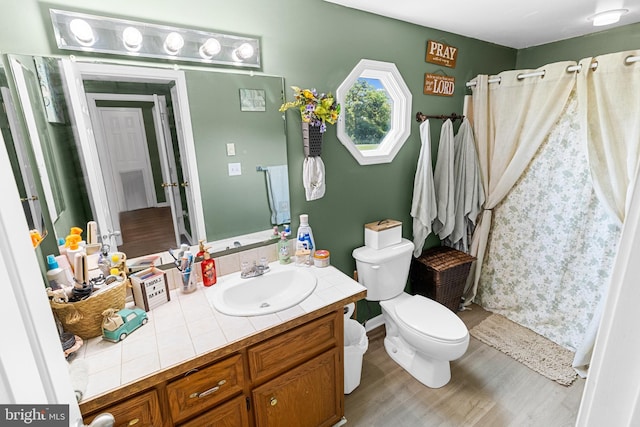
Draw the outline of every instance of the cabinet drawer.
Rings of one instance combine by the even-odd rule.
[[[174,381],[167,385],[167,392],[173,421],[177,422],[201,412],[226,399],[238,393],[242,392],[244,380],[242,359],[241,355],[236,355],[204,368],[191,371],[181,378]]]
[[[115,419],[114,427],[137,426],[158,426],[163,425],[160,410],[158,397],[155,391],[149,391],[137,396],[130,398],[119,404],[103,408],[87,417],[84,417],[83,421],[88,424],[99,414],[107,412],[112,414]]]
[[[271,380],[253,390],[252,394],[257,427],[284,426],[309,427],[330,427],[339,421],[343,414],[343,403],[341,365],[339,349],[334,348]]]
[[[341,312],[336,312],[284,333],[248,349],[249,366],[251,379],[257,381],[268,378],[274,375],[287,370],[334,346],[342,345],[342,326],[340,322],[342,318]]]
[[[180,426],[181,427],[245,427],[249,425],[248,414],[245,397],[240,396],[230,401],[220,405],[210,410],[206,413]]]

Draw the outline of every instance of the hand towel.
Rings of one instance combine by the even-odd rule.
[[[305,190],[306,200],[309,201],[315,200],[323,197],[325,193],[325,169],[324,164],[320,157],[309,156],[305,158],[303,165],[303,183]]]
[[[429,120],[425,120],[420,126],[421,147],[414,182],[413,196],[411,214],[413,218],[414,256],[418,257],[421,255],[425,240],[432,230],[432,224],[437,215],[433,173],[431,157],[430,128]]]
[[[267,167],[265,172],[266,176],[268,200],[271,212],[271,224],[276,225],[287,224],[291,222],[290,211],[288,176],[288,168],[286,164],[285,165],[271,166]]]
[[[437,205],[437,216],[433,224],[433,231],[439,236],[440,240],[444,240],[450,235],[453,230],[455,221],[454,180],[454,141],[453,124],[449,118],[442,125],[437,158],[434,176],[434,182]]]

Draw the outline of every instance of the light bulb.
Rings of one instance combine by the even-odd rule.
[[[82,19],[76,18],[69,23],[69,27],[72,33],[79,43],[85,46],[90,46],[94,44],[95,40],[92,28],[86,21]]]
[[[244,60],[249,58],[253,56],[254,52],[254,49],[252,45],[248,43],[242,43],[234,52],[234,57],[238,59],[239,60]]]
[[[221,51],[221,44],[217,39],[213,38],[208,38],[202,45],[199,50],[200,55],[205,59],[210,59]]]
[[[141,47],[143,39],[142,33],[138,29],[134,27],[126,27],[123,32],[123,41],[125,48],[129,51],[138,51]]]
[[[166,52],[170,55],[177,55],[180,50],[184,45],[184,40],[182,36],[176,32],[172,32],[165,38],[164,48]]]

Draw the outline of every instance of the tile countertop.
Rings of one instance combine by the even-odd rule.
[[[334,267],[330,266],[323,268],[309,267],[308,271],[317,277],[317,286],[312,294],[296,306],[273,314],[247,317],[233,317],[218,312],[210,301],[213,288],[224,283],[240,272],[218,277],[216,286],[206,288],[199,284],[195,292],[186,294],[172,289],[170,301],[148,312],[149,322],[135,331],[123,341],[115,343],[97,337],[86,340],[71,364],[85,364],[88,374],[88,381],[83,401],[176,365],[211,351],[219,349],[231,343],[251,336],[364,291],[364,287]],[[285,268],[304,268],[292,266],[282,266],[276,262],[269,264],[273,270]]]

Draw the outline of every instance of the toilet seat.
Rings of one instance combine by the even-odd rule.
[[[425,297],[418,295],[414,295],[395,305],[395,314],[400,323],[411,329],[416,333],[432,340],[445,343],[456,343],[465,341],[468,335],[468,331],[461,319],[445,306]]]

